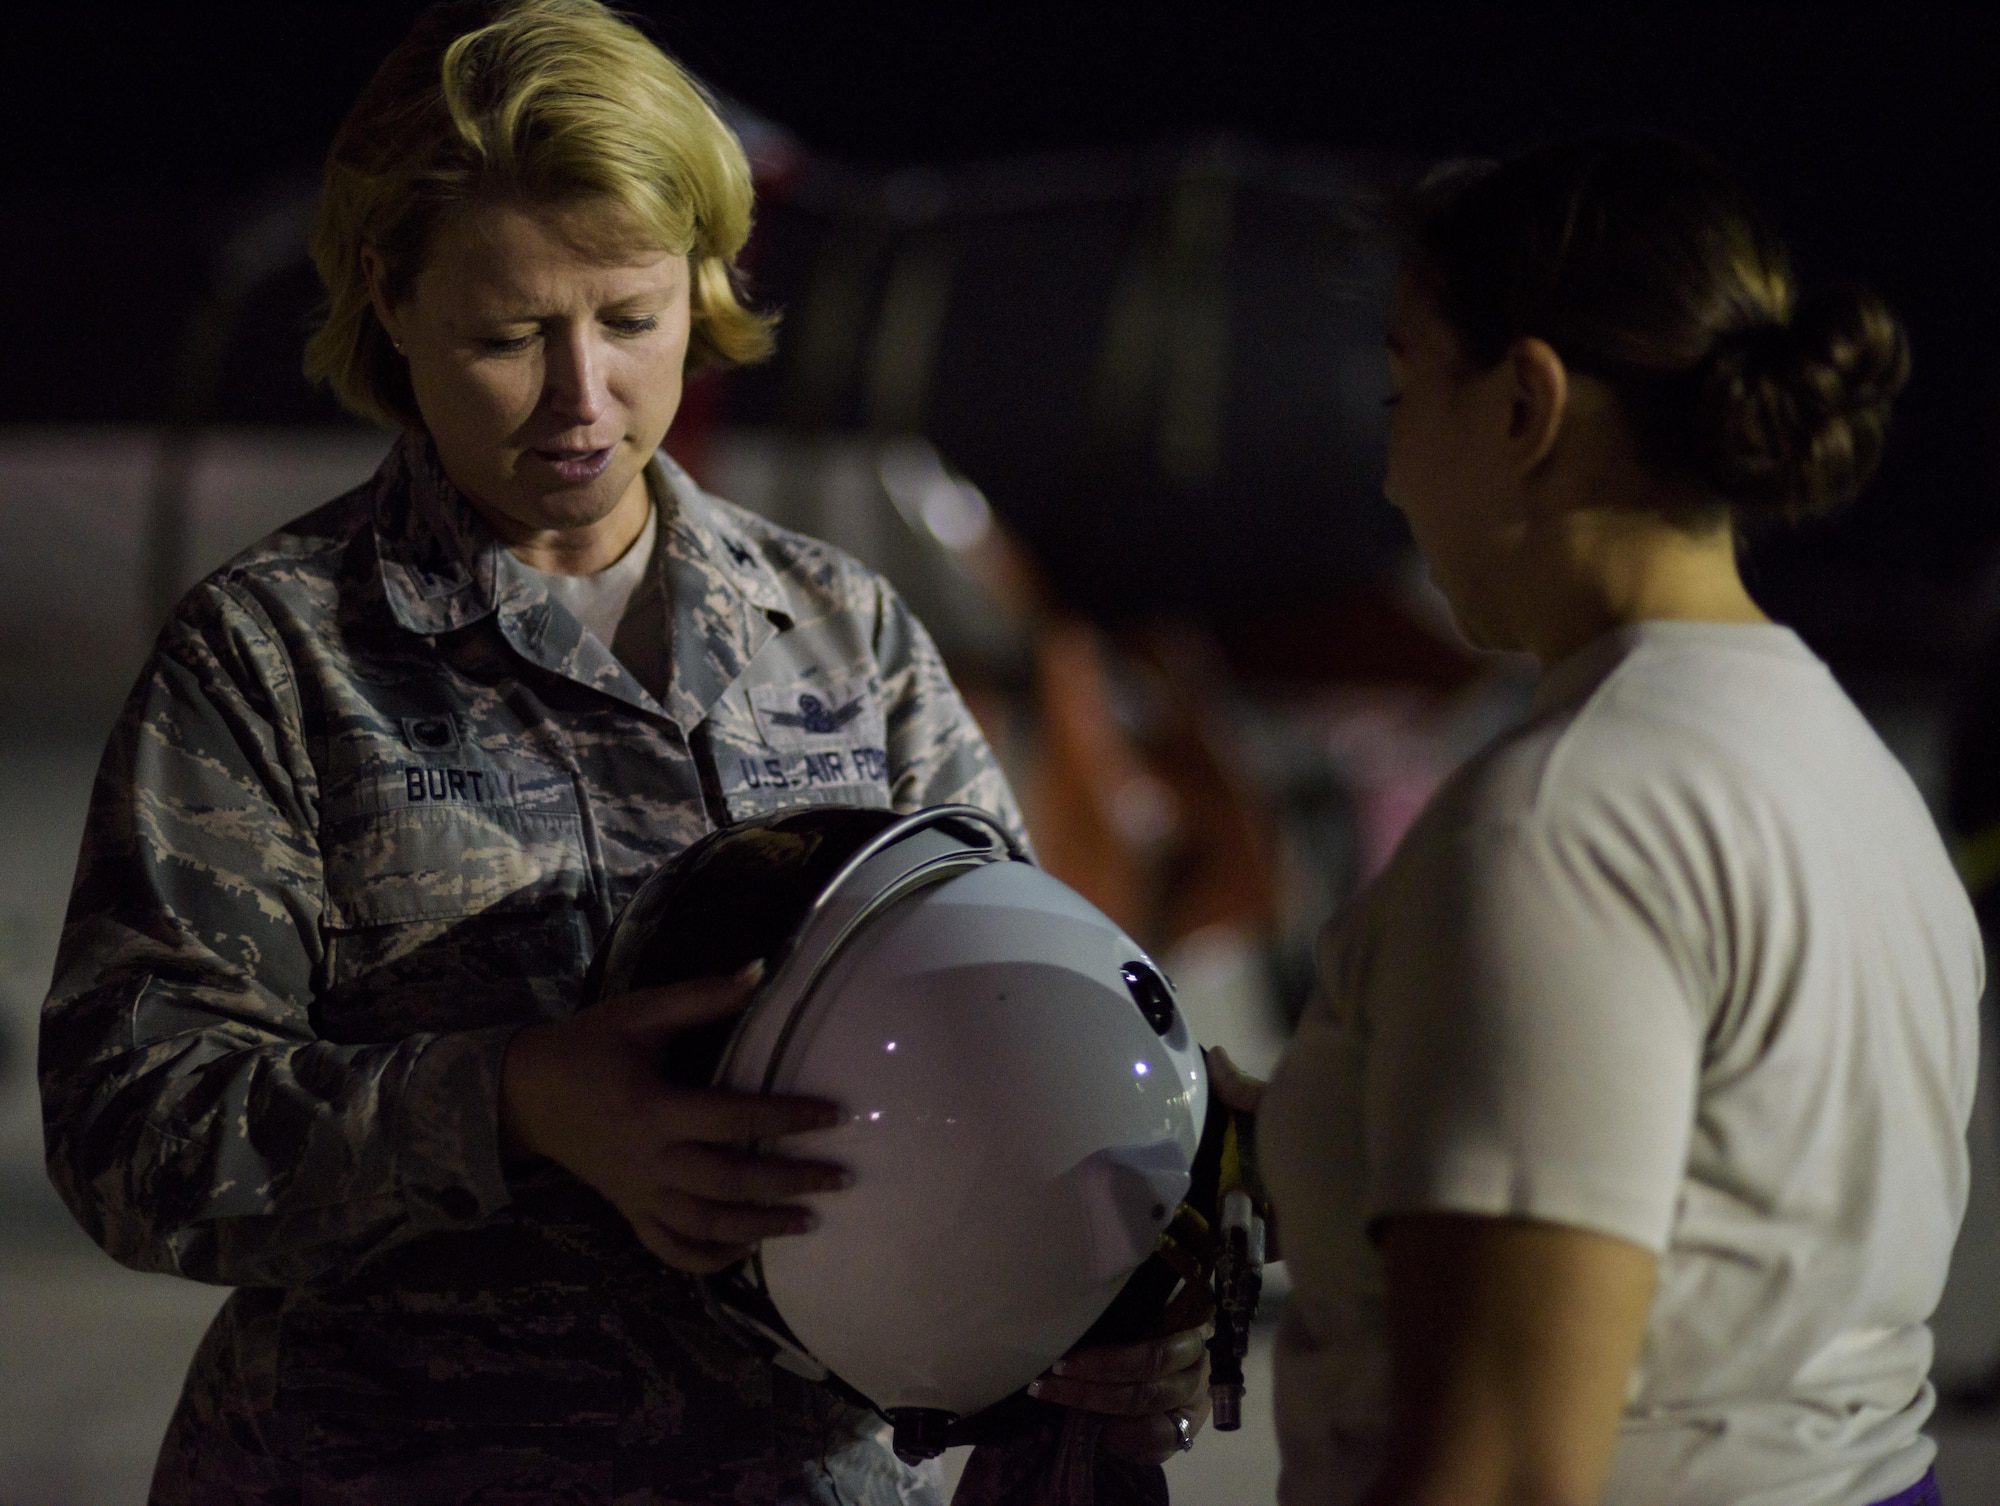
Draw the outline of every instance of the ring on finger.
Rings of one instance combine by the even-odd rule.
[[[1194,1445],[1192,1426],[1189,1417],[1183,1413],[1176,1411],[1168,1414],[1173,1422],[1177,1436],[1177,1449],[1184,1453],[1190,1451]]]

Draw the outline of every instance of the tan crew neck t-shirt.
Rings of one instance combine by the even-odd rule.
[[[1785,628],[1648,622],[1602,638],[1549,675],[1530,721],[1476,758],[1439,793],[1381,878],[1323,938],[1321,987],[1266,1095],[1259,1137],[1294,1284],[1276,1359],[1282,1502],[1333,1506],[1360,1498],[1376,1472],[1387,1406],[1381,1270],[1369,1228],[1396,1213],[1447,1212],[1549,1221],[1616,1235],[1659,1254],[1659,1287],[1604,1502],[1616,1506],[1865,1506],[1914,1483],[1932,1461],[1929,1327],[1964,1206],[1984,949],[1969,905],[1917,790],[1819,661]]]
[[[653,505],[639,537],[613,564],[593,574],[579,576],[541,571],[513,557],[513,563],[544,588],[552,600],[558,602],[605,647],[611,647],[630,602],[646,577],[658,536],[659,507]]]

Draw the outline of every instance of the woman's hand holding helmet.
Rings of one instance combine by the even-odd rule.
[[[1150,1342],[1073,1351],[1029,1386],[1029,1394],[1045,1402],[1108,1416],[1102,1440],[1112,1452],[1135,1463],[1160,1464],[1185,1449],[1209,1417],[1207,1329],[1196,1327]]]
[[[1030,1394],[1045,1401],[1111,1417],[1103,1435],[1106,1446],[1118,1455],[1137,1463],[1157,1464],[1188,1448],[1211,1414],[1207,1345],[1212,1330],[1198,1327],[1147,1343],[1080,1350],[1067,1356],[1030,1387]],[[1231,1109],[1254,1114],[1265,1083],[1242,1072],[1220,1047],[1205,1050],[1210,1087]]]
[[[762,974],[760,962],[732,975],[634,991],[603,1001],[566,1020],[528,1026],[515,1036],[505,1057],[499,1098],[503,1144],[510,1157],[540,1156],[555,1161],[601,1193],[622,1212],[642,1242],[670,1266],[693,1273],[714,1272],[746,1257],[764,1239],[811,1230],[816,1216],[789,1199],[848,1186],[851,1175],[838,1165],[758,1154],[753,1144],[837,1124],[841,1109],[827,1100],[677,1087],[659,1070],[663,1047],[677,1032],[743,1009]]]

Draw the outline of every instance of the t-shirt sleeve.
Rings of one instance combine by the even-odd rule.
[[[1400,1213],[1443,1212],[1530,1219],[1590,1229],[1662,1252],[1670,1238],[1692,1127],[1705,1013],[1665,912],[1628,845],[1520,820],[1461,830],[1407,874],[1380,940],[1366,989],[1366,1210],[1371,1222]]]

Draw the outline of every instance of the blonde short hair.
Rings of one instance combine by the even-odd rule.
[[[753,196],[749,167],[739,144],[696,82],[641,33],[597,0],[453,0],[428,10],[381,65],[350,111],[330,149],[310,251],[328,295],[322,321],[306,345],[304,371],[361,416],[394,426],[421,425],[406,367],[374,314],[362,265],[363,246],[372,246],[385,263],[390,297],[402,299],[421,271],[438,225],[457,208],[476,201],[509,198],[549,204],[605,204],[618,239],[684,252],[691,260],[692,328],[688,366],[753,361],[770,353],[774,318],[746,309],[738,294],[734,262],[750,232]]]

